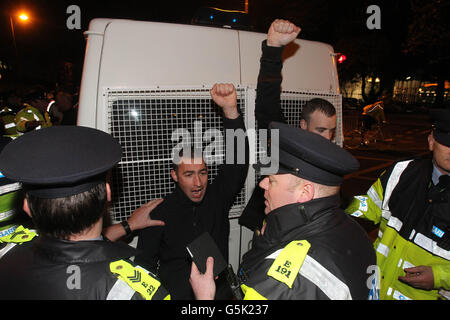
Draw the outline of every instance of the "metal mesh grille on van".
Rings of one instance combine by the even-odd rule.
[[[129,91],[111,90],[106,93],[108,108],[108,130],[118,140],[122,147],[123,156],[121,161],[113,171],[112,177],[113,191],[113,206],[111,210],[112,218],[117,221],[122,220],[131,214],[136,208],[153,199],[160,198],[169,193],[175,188],[170,175],[170,170],[172,166],[172,149],[182,140],[180,136],[177,141],[172,141],[172,134],[178,129],[187,129],[191,135],[192,141],[206,133],[210,129],[217,129],[223,132],[222,118],[217,107],[209,96],[209,89],[192,89],[174,90],[153,90]],[[238,194],[229,215],[238,215],[245,204],[245,188]],[[238,106],[245,117],[246,111],[244,89],[238,89]],[[213,159],[224,161],[224,145],[220,142]],[[210,183],[217,174],[218,164],[208,165]],[[211,142],[204,137],[202,144],[203,148]],[[200,135],[195,134],[201,131]]]
[[[296,127],[300,127],[300,123],[302,110],[306,102],[314,98],[321,98],[327,100],[335,107],[337,116],[337,125],[336,130],[335,143],[342,147],[343,143],[342,113],[342,96],[338,94],[331,94],[307,92],[303,92],[281,91],[281,108],[288,124]],[[258,138],[257,141],[257,156],[258,160],[265,152],[265,146],[262,146],[260,142],[263,141]],[[257,172],[255,175],[255,188],[257,185],[261,179],[261,177]],[[252,192],[253,188],[249,191]]]
[[[108,110],[108,130],[121,143],[123,155],[121,162],[114,168],[111,179],[112,183],[113,202],[110,210],[112,220],[121,221],[127,217],[137,208],[148,201],[165,196],[173,190],[174,184],[170,176],[172,148],[180,142],[171,140],[174,131],[182,128],[186,129],[194,136],[195,129],[194,124],[200,124],[203,132],[209,129],[218,129],[223,132],[222,120],[217,107],[210,98],[209,89],[188,88],[184,89],[124,90],[114,89],[106,89],[104,95]],[[332,95],[297,92],[282,92],[282,108],[289,124],[299,126],[302,106],[309,100],[315,97],[322,97],[335,105],[338,114],[337,143],[342,145],[341,130],[341,95]],[[257,181],[246,184],[237,196],[229,215],[230,218],[239,216]],[[238,88],[238,105],[248,124],[248,117],[253,117],[254,101],[247,101],[248,92],[256,89]],[[208,166],[209,170],[209,180],[212,181],[216,175],[218,165],[213,164]],[[224,159],[224,148],[222,144],[217,150],[216,157]],[[256,143],[257,157],[264,151],[257,139]],[[203,146],[208,143],[203,140]]]

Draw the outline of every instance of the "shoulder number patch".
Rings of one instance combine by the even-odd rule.
[[[19,244],[30,241],[37,235],[37,233],[26,228],[25,229],[22,225],[17,227],[14,231],[9,234],[2,237],[0,237],[0,243],[17,243]]]
[[[129,263],[123,260],[121,260],[110,263],[110,271],[124,281],[133,289],[137,292],[141,294],[143,298],[147,300],[151,300],[161,284],[160,282],[148,274],[146,271],[139,267],[135,267]]]
[[[286,284],[291,289],[293,284],[297,276],[309,249],[311,245],[308,241],[304,240],[298,241],[293,241],[288,244],[279,254],[270,268],[267,275],[281,282]]]

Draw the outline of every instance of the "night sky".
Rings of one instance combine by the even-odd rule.
[[[244,11],[244,0],[193,0],[177,1],[131,0],[121,1],[111,0],[3,0],[0,3],[0,61],[13,67],[17,60],[25,74],[18,80],[5,74],[0,81],[0,88],[15,81],[28,82],[44,82],[53,83],[62,63],[66,61],[73,63],[75,77],[80,78],[84,56],[85,42],[83,34],[88,28],[89,21],[95,18],[116,18],[189,24],[198,8],[207,6]],[[347,65],[353,73],[366,66],[356,63],[358,58],[374,61],[369,72],[373,72],[374,68],[395,69],[395,75],[408,72],[412,64],[417,65],[417,60],[413,61],[404,56],[408,35],[412,21],[418,17],[411,11],[412,7],[420,8],[423,2],[414,0],[382,1],[351,0],[339,1],[317,0],[313,1],[299,0],[249,0],[248,4],[252,30],[265,33],[274,18],[287,18],[302,27],[301,38],[329,43],[334,46],[336,53],[345,50],[356,55],[347,61]],[[445,45],[443,57],[448,54],[448,37],[449,0],[431,0],[426,3],[436,4],[430,9],[426,8],[427,12],[437,9],[438,18],[432,16],[425,20],[423,28],[431,27],[430,38],[435,34],[448,33],[441,39]],[[380,6],[382,14],[382,30],[368,30],[366,26],[367,13],[366,8],[371,4],[376,4]],[[67,7],[75,4],[81,8],[81,30],[68,30],[65,22],[71,15],[66,13]],[[18,55],[16,57],[11,34],[10,16],[14,16],[22,7],[30,14],[30,21],[25,24],[15,21],[14,25]],[[387,44],[388,50],[373,53],[368,59],[361,50],[365,45],[368,51],[376,51]],[[432,48],[431,52],[420,52],[423,58],[429,60],[437,48]],[[377,65],[377,60],[383,61],[383,65]],[[375,44],[375,49],[370,48]]]
[[[84,57],[85,43],[83,32],[88,29],[89,21],[95,18],[115,18],[154,21],[160,21],[182,23],[188,23],[198,7],[202,6],[204,1],[184,1],[185,6],[174,6],[174,2],[164,1],[138,1],[134,0],[120,1],[99,1],[59,0],[7,1],[3,0],[0,5],[2,14],[0,24],[0,59],[10,64],[14,64],[16,57],[12,37],[9,16],[13,16],[18,57],[23,69],[27,70],[27,77],[32,79],[28,81],[39,81],[39,78],[53,80],[55,74],[62,61],[72,62],[77,72],[80,72]],[[74,4],[79,6],[81,10],[81,30],[69,30],[66,26],[66,21],[70,15],[66,13],[67,8]],[[16,16],[22,7],[30,16],[30,21],[26,23],[18,22]],[[34,75],[29,75],[31,69]],[[189,7],[186,3],[190,3]]]

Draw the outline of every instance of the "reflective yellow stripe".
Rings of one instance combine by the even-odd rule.
[[[403,223],[400,219],[396,218],[398,217],[390,216],[389,221],[388,219],[387,226],[388,226],[393,228],[399,232],[403,224]]]
[[[134,295],[137,292],[132,288],[125,282],[122,279],[118,278],[113,286],[110,290],[107,296],[106,300],[131,300]]]
[[[242,284],[241,287],[242,290],[244,294],[244,300],[267,300],[267,298],[266,298],[260,294],[254,289],[245,285],[246,284]]]
[[[0,250],[0,259],[10,250],[18,244],[15,243],[7,243],[6,246],[5,246],[1,249]]]
[[[22,184],[18,182],[17,183],[13,183],[1,186],[0,189],[0,195],[2,195],[2,196],[8,193],[19,190],[22,188]],[[1,172],[0,174],[1,176]]]
[[[383,196],[382,191],[382,187],[379,179],[378,178],[377,182],[372,185],[369,189],[367,193],[367,195],[371,198],[374,203],[378,208],[382,209],[382,202]],[[368,209],[364,210],[367,211],[367,210]]]
[[[4,242],[4,243],[8,242],[13,243],[22,243],[30,241],[37,235],[37,233],[21,226],[20,226],[15,229],[15,231],[8,235],[0,238],[0,243]]]
[[[16,230],[18,226],[14,224],[10,224],[8,225],[2,226],[0,229],[0,243],[3,243],[2,238],[7,236],[11,234]]]
[[[389,205],[389,201],[393,191],[397,185],[401,176],[403,172],[412,160],[406,160],[408,161],[403,161],[396,164],[388,180],[384,194],[383,205],[382,203],[383,217],[389,220],[390,214],[387,218],[387,212],[390,212]]]
[[[379,242],[377,247],[376,250],[378,252],[384,256],[387,257],[389,253],[389,247],[380,242]]]
[[[143,269],[138,266],[136,268],[129,263],[123,260],[121,260],[110,263],[110,271],[115,274],[121,279],[127,283],[130,287],[141,294],[143,298],[147,300],[151,300],[161,284],[160,282],[152,277]]]
[[[332,300],[352,300],[350,290],[347,285],[333,274],[317,261],[311,257],[312,256],[307,255],[302,266],[300,270],[300,274],[307,279],[316,285],[326,295]]]
[[[332,300],[351,300],[352,298],[349,289],[345,283],[344,283],[313,258],[308,255],[306,255],[300,269],[299,273],[318,287]],[[266,257],[266,259],[275,259],[280,254],[282,250],[281,249]]]
[[[301,240],[299,241],[293,241],[288,244],[279,254],[270,268],[267,275],[281,282],[286,284],[291,289],[293,284],[297,276],[305,258],[310,247],[311,246],[309,242],[305,240]]]

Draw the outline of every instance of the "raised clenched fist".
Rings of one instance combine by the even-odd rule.
[[[214,85],[210,91],[210,94],[214,102],[220,107],[221,107],[224,113],[225,117],[232,119],[237,118],[238,114],[237,107],[237,97],[236,90],[233,84],[227,83],[219,83]]]
[[[287,20],[277,19],[271,24],[268,32],[267,41],[267,46],[279,47],[284,46],[293,41],[297,37],[301,30],[301,29],[294,24]]]

